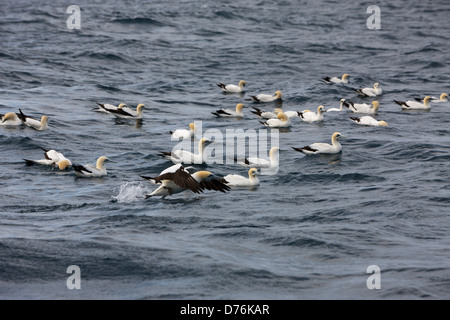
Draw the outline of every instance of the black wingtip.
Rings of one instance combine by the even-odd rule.
[[[33,166],[35,163],[35,161],[26,159],[23,159],[25,162],[27,166]]]

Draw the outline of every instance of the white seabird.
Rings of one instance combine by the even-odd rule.
[[[238,118],[244,117],[242,110],[244,108],[244,104],[240,103],[238,103],[235,110],[229,109],[221,109],[216,111],[211,113],[215,115],[218,117],[240,117]]]
[[[187,164],[200,164],[204,163],[205,158],[204,157],[204,148],[209,144],[214,142],[203,137],[198,143],[198,149],[199,153],[197,154],[191,152],[186,150],[181,149],[175,150],[171,152],[159,152],[159,155],[171,161],[176,164],[180,163]]]
[[[23,124],[22,120],[20,120],[20,119],[16,113],[12,112],[8,113],[6,113],[2,118],[0,124],[0,126],[19,126]]]
[[[235,93],[240,93],[245,91],[244,87],[246,86],[246,81],[242,80],[241,80],[238,85],[230,84],[217,83],[217,87],[218,85],[224,92]]]
[[[324,118],[323,114],[325,111],[325,109],[323,105],[320,105],[317,109],[317,113],[314,112],[309,110],[305,110],[300,112],[300,117],[303,121],[308,122],[313,122],[322,121]]]
[[[38,120],[32,117],[24,115],[21,109],[19,109],[19,113],[18,116],[23,123],[29,127],[39,131],[47,130],[48,128],[48,117],[44,115],[44,116],[41,117],[41,120]]]
[[[321,143],[314,143],[301,148],[291,147],[295,150],[298,151],[307,155],[318,154],[335,154],[341,152],[342,148],[341,144],[338,140],[341,135],[339,132],[335,132],[332,136],[331,140],[333,144]]]
[[[75,174],[79,177],[100,177],[105,176],[107,175],[107,171],[104,165],[105,162],[108,161],[112,162],[111,160],[104,156],[100,156],[102,157],[99,157],[96,163],[96,167],[90,164],[84,165],[73,165],[74,171],[75,169]]]
[[[146,198],[153,196],[162,196],[163,198],[170,195],[182,192],[186,190],[190,190],[195,193],[203,193],[204,190],[212,190],[219,191],[224,193],[230,190],[230,187],[226,185],[227,181],[223,178],[217,177],[212,173],[208,171],[198,171],[192,174],[189,173],[181,164],[177,164],[166,169],[157,177],[140,176],[143,178],[150,181],[155,184],[162,184],[158,188],[151,193],[146,195]]]
[[[326,77],[322,79],[324,82],[329,83],[341,84],[340,83],[348,84],[348,82],[349,74],[342,74],[344,75],[340,78],[336,77]]]
[[[379,121],[370,116],[363,116],[359,118],[357,117],[350,117],[351,120],[356,123],[361,125],[376,126],[382,126],[387,127],[388,125],[386,121]]]
[[[283,112],[279,112],[276,119],[269,119],[263,122],[261,120],[260,123],[268,127],[275,128],[284,128],[289,127],[291,126],[291,122],[289,117],[284,113]]]
[[[236,158],[235,159],[240,165],[248,167],[267,168],[271,168],[278,167],[279,163],[279,147],[272,147],[269,152],[269,160],[261,158],[256,157],[252,157],[246,158],[242,161],[241,161]]]
[[[189,130],[185,129],[178,129],[174,131],[170,131],[171,137],[174,139],[190,139],[195,136],[195,125],[194,123],[190,123],[189,126]]]
[[[259,118],[264,119],[276,119],[277,117],[277,113],[279,112],[272,112],[268,111],[264,111],[258,108],[254,107],[251,107],[255,110],[251,112],[259,117]]]
[[[143,115],[143,111],[141,110],[146,107],[145,106],[144,104],[139,104],[136,109],[137,110],[133,110],[130,108],[126,107],[118,108],[115,110],[109,110],[109,112],[118,118],[129,119],[142,119]]]
[[[430,101],[431,97],[430,96],[426,96],[423,101],[424,102],[420,102],[409,100],[405,102],[406,101],[401,101],[395,100],[393,101],[402,107],[402,109],[409,110],[427,110],[431,108]]]
[[[344,102],[347,100],[343,98],[343,99],[340,100],[340,108],[331,108],[326,110],[326,112],[339,112],[344,110],[343,108]]]
[[[382,90],[379,84],[380,83],[375,83],[373,87],[374,88],[365,88],[354,90],[359,94],[368,97],[373,97],[378,96],[382,94]]]
[[[121,109],[126,106],[128,106],[124,103],[121,103],[117,106],[115,106],[111,104],[101,104],[97,102],[97,104],[99,107],[100,108],[96,109],[93,110],[101,112],[105,113],[108,113],[112,111],[118,111],[116,110]]]
[[[231,174],[224,177],[224,178],[227,182],[226,184],[231,187],[252,187],[256,186],[260,184],[260,182],[256,175],[259,174],[257,168],[251,168],[248,172],[248,178],[235,174]]]
[[[32,160],[24,159],[24,160],[28,166],[35,165],[35,164],[40,165],[45,165],[54,167],[58,167],[60,170],[64,170],[72,166],[72,164],[70,160],[66,158],[63,154],[55,150],[48,150],[41,148],[41,149],[45,151],[44,155],[45,159],[37,160]]]
[[[375,114],[378,112],[379,108],[379,102],[377,101],[373,101],[370,105],[365,103],[359,104],[354,103],[351,101],[345,101],[344,104],[347,107],[354,113],[358,113]]]
[[[282,93],[281,91],[277,91],[273,94],[275,95],[265,94],[259,94],[255,96],[251,96],[250,95],[251,99],[247,99],[257,102],[271,102],[282,99]]]
[[[450,101],[448,99],[449,97],[447,93],[442,93],[439,98],[432,96],[430,100],[431,103],[439,103],[446,102]],[[415,100],[419,102],[423,102],[424,99],[422,98],[415,98]]]

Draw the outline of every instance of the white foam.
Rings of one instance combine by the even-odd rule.
[[[138,201],[142,200],[149,191],[147,186],[140,182],[125,182],[120,185],[118,193],[116,196],[112,196],[113,200],[114,200],[120,203],[129,203]]]

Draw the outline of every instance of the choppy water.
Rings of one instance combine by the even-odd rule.
[[[337,1],[154,1],[143,3],[136,1],[76,1],[81,9],[81,30],[68,30],[66,24],[68,2],[10,0],[0,3],[0,93],[0,114],[21,108],[27,115],[49,115],[50,130],[41,133],[28,128],[0,129],[0,297],[7,299],[406,299],[450,299],[449,213],[450,105],[433,105],[429,112],[404,112],[393,101],[450,91],[449,1],[385,1],[373,2]],[[226,193],[180,194],[164,200],[141,198],[154,188],[138,176],[157,174],[171,164],[155,154],[173,147],[168,132],[202,119],[204,129],[262,129],[257,118],[244,107],[244,120],[218,120],[210,113],[221,107],[233,107],[250,94],[283,91],[283,110],[315,109],[319,104],[337,108],[340,97],[361,101],[350,88],[369,86],[379,81],[384,91],[378,118],[388,121],[389,128],[360,127],[348,120],[349,113],[326,114],[322,124],[307,124],[295,119],[291,130],[280,133],[280,167],[277,176],[261,176],[260,188]],[[101,179],[75,179],[74,173],[24,165],[23,158],[42,158],[40,147],[59,150],[76,163],[90,163],[103,154],[117,162],[108,164],[109,175]],[[141,123],[114,120],[111,116],[92,112],[96,102],[146,104],[145,117]],[[338,157],[306,157],[290,149],[319,141],[328,142],[333,131],[343,132],[343,153]],[[243,78],[247,81],[246,97],[222,94],[215,82],[236,83]],[[80,266],[82,290],[68,290],[66,284],[68,265]],[[381,8],[381,30],[368,30],[366,7],[375,4]],[[381,290],[368,290],[366,267],[377,264],[381,270]],[[352,77],[348,88],[321,83],[322,76],[338,76],[348,72]],[[247,172],[235,163],[209,167],[216,175]]]

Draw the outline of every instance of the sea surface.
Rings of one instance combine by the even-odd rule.
[[[0,113],[23,111],[27,116],[49,116],[49,130],[40,132],[27,127],[0,129],[0,299],[256,299],[294,300],[313,299],[450,299],[450,104],[433,104],[430,111],[404,111],[393,100],[408,100],[450,91],[450,1],[262,1],[191,1],[98,1],[2,0],[0,6]],[[139,175],[155,176],[173,163],[158,156],[158,151],[171,151],[178,141],[171,141],[170,130],[185,129],[190,122],[201,121],[204,130],[266,129],[251,111],[253,106],[269,111],[279,105],[284,110],[316,110],[318,106],[339,107],[340,98],[369,103],[374,99],[359,97],[353,89],[372,86],[377,81],[383,90],[377,119],[388,121],[388,128],[360,126],[350,121],[351,111],[327,113],[322,123],[306,123],[295,117],[291,129],[279,131],[280,163],[277,175],[261,175],[259,188],[197,194],[188,191],[164,199],[143,197],[156,188]],[[115,162],[107,163],[108,176],[94,179],[76,178],[75,173],[41,166],[26,166],[23,159],[43,159],[43,149],[56,149],[77,164],[94,163],[103,154]],[[291,149],[315,142],[328,142],[335,131],[342,132],[342,153],[334,156],[306,156]],[[94,111],[98,103],[145,105],[143,121],[123,120]],[[238,174],[246,176],[249,169],[231,161],[201,167],[217,175]],[[210,113],[221,108],[233,108],[242,101],[245,105],[243,119],[219,119]],[[256,104],[244,99],[259,93],[271,93],[282,90],[282,103]],[[237,84],[241,79],[247,82],[245,95],[225,94],[215,84],[220,82]],[[76,4],[81,10],[80,29],[68,29],[66,8]],[[73,264],[80,268],[81,289],[69,289],[67,268]],[[368,29],[368,6],[380,7],[380,29]],[[325,76],[339,76],[350,73],[349,85],[331,85],[320,81]],[[379,266],[379,273],[367,272],[369,266]],[[372,280],[381,286],[377,290],[366,284]]]

